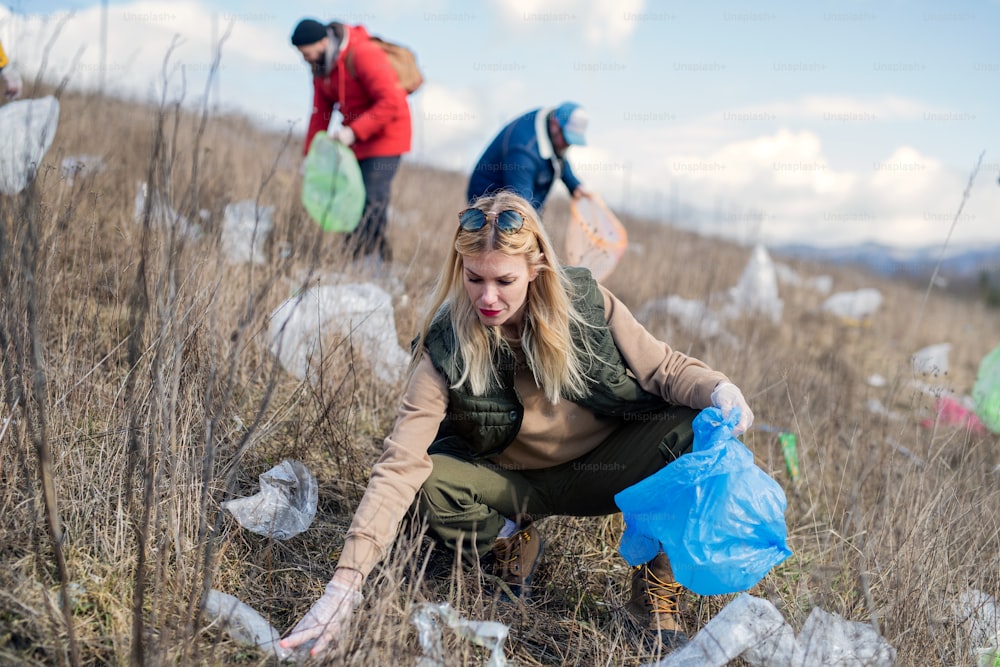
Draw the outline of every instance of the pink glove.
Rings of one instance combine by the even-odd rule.
[[[361,593],[356,589],[332,580],[326,586],[324,594],[319,598],[286,638],[280,641],[280,646],[289,649],[295,649],[315,639],[315,642],[310,652],[312,656],[320,655],[333,641],[338,639],[353,612],[363,599]]]
[[[333,138],[338,141],[349,147],[355,142],[355,135],[353,130],[349,127],[343,126],[335,132]]]
[[[6,98],[12,100],[17,98],[21,94],[23,85],[22,80],[18,72],[11,64],[0,70],[0,78],[2,78],[5,84],[6,93]]]
[[[723,417],[728,417],[732,409],[736,406],[740,411],[740,417],[736,426],[733,430],[733,435],[740,435],[750,428],[754,420],[754,416],[741,391],[737,386],[729,382],[720,382],[711,395],[712,405],[721,409]]]

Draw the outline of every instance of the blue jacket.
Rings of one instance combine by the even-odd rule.
[[[558,158],[554,153],[548,133],[546,118],[551,109],[543,108],[528,112],[505,126],[490,144],[480,158],[471,175],[467,191],[467,196],[470,204],[478,197],[504,189],[510,190],[530,201],[539,212],[557,176],[564,182],[571,194],[581,184],[573,173],[568,161]]]

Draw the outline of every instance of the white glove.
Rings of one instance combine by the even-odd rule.
[[[315,642],[309,654],[316,656],[323,652],[334,640],[338,639],[352,613],[363,600],[361,593],[354,588],[332,580],[326,586],[324,594],[319,598],[286,638],[280,641],[280,646],[289,649],[295,649],[315,639]]]
[[[749,429],[753,422],[754,416],[740,389],[735,385],[729,382],[720,382],[711,394],[712,405],[720,409],[724,418],[729,416],[732,409],[736,406],[740,411],[740,418],[733,431],[733,435],[740,435]]]
[[[353,130],[350,127],[344,126],[336,131],[333,138],[338,141],[349,147],[355,142],[355,135]]]
[[[17,70],[11,64],[0,70],[0,78],[2,78],[5,84],[7,99],[16,99],[21,94],[23,85],[21,77]]]

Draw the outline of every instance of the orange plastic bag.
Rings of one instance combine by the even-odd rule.
[[[596,279],[601,282],[610,275],[627,248],[627,234],[624,227],[615,215],[597,195],[593,194],[590,198],[584,197],[572,200],[570,206],[570,221],[566,237],[566,264],[589,268]]]

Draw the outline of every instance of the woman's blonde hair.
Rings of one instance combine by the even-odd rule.
[[[530,272],[533,268],[538,274],[528,285],[521,340],[522,351],[537,383],[552,403],[558,403],[561,396],[580,397],[587,393],[586,364],[592,361],[589,350],[579,348],[575,340],[586,346],[587,336],[573,336],[573,330],[582,331],[587,325],[571,299],[572,285],[561,269],[555,250],[534,209],[527,200],[510,192],[500,192],[477,200],[472,207],[494,215],[512,208],[524,217],[523,227],[515,232],[502,232],[492,220],[477,231],[464,231],[457,223],[453,243],[432,296],[429,313],[423,324],[414,352],[411,370],[421,355],[431,323],[444,306],[448,306],[464,368],[453,387],[467,386],[473,395],[483,395],[490,387],[499,385],[498,370],[494,364],[497,354],[506,344],[498,326],[485,326],[480,321],[464,287],[464,258],[495,251],[511,257],[524,256]]]

